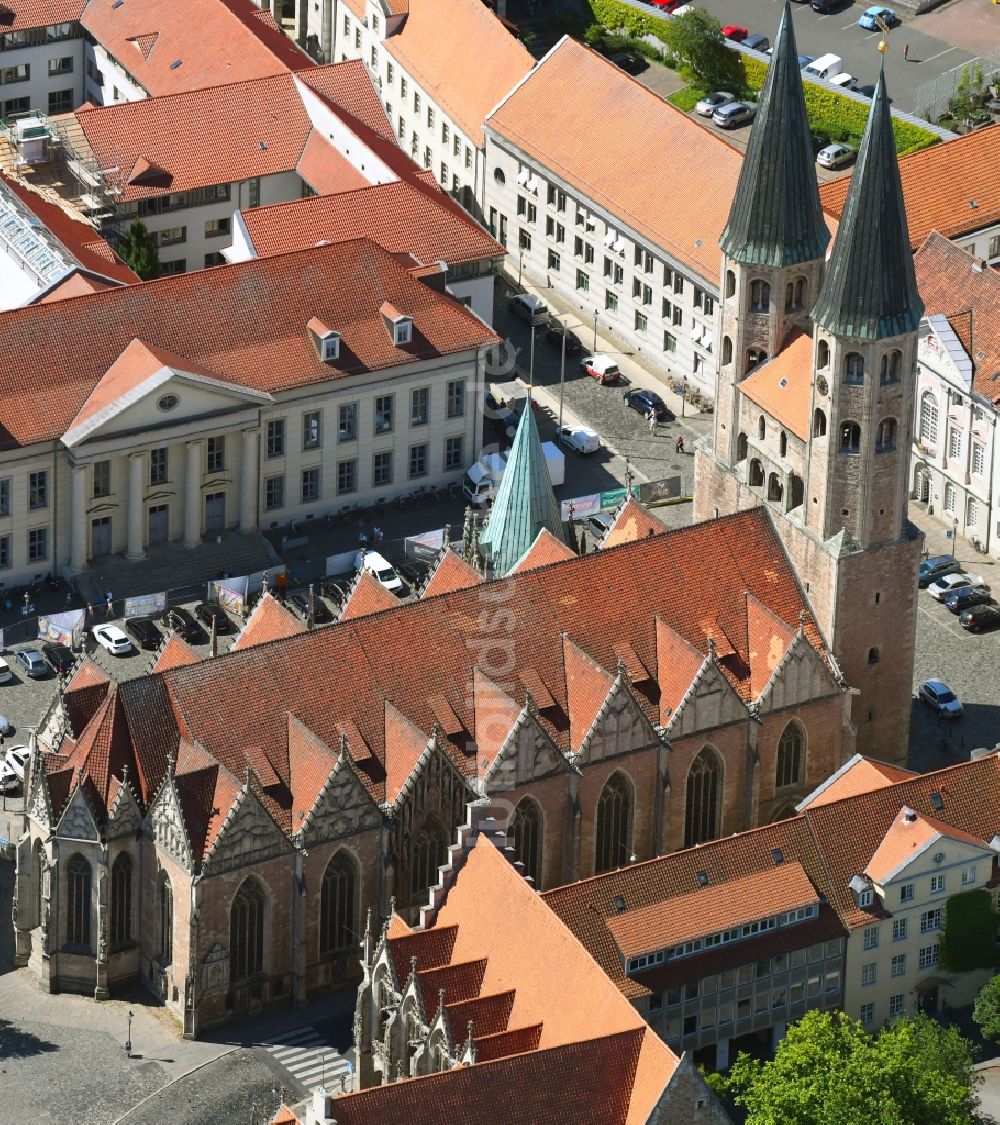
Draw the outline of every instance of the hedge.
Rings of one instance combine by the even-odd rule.
[[[867,105],[807,81],[804,85],[807,110],[812,133],[819,138],[859,145],[868,113]],[[611,30],[625,29],[630,38],[653,34],[665,44],[669,43],[669,20],[640,12],[619,0],[587,0],[593,19]],[[937,135],[912,124],[892,118],[897,154],[901,155],[931,146],[940,139]],[[747,89],[757,93],[762,88],[768,64],[740,52]],[[675,97],[670,101],[684,109],[683,100]]]
[[[991,894],[985,890],[976,890],[955,895],[948,899],[945,914],[945,927],[940,950],[941,966],[953,972],[965,972],[982,968],[996,969],[998,960],[997,934],[998,928],[998,917]]]

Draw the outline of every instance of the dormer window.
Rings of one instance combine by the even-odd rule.
[[[388,302],[384,302],[379,309],[386,327],[390,334],[394,346],[399,347],[411,344],[413,336],[413,321],[412,317],[405,315]]]
[[[871,906],[873,901],[873,892],[870,888],[860,891],[858,898],[858,905],[862,908],[866,908]]]
[[[339,360],[341,334],[314,316],[308,323],[307,327],[314,340],[321,361],[325,363],[332,363]]]
[[[333,333],[322,339],[322,357],[324,362],[330,362],[335,361],[339,358],[340,338],[338,333]]]

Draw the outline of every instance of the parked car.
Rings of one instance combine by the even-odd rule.
[[[982,604],[963,610],[959,616],[959,622],[962,627],[973,633],[990,630],[1000,627],[1000,606],[993,604]]]
[[[831,85],[844,89],[854,90],[855,86],[855,79],[848,73],[843,71],[829,79]]]
[[[597,433],[588,427],[580,426],[563,426],[558,430],[557,440],[564,445],[582,455],[593,453],[600,449],[601,442]]]
[[[655,410],[657,421],[668,421],[672,419],[673,415],[657,392],[640,388],[634,388],[624,392],[623,399],[628,407],[647,417],[651,408]]]
[[[406,596],[406,587],[390,563],[378,551],[358,551],[355,560],[356,569],[365,569],[371,572],[383,587],[400,596]]]
[[[72,650],[66,645],[55,642],[44,642],[41,647],[42,655],[56,674],[68,674],[74,666],[76,658]]]
[[[9,734],[14,728],[7,717],[3,715],[0,715],[0,732],[5,736]]]
[[[609,356],[597,352],[597,354],[585,356],[580,362],[581,371],[596,379],[603,385],[612,385],[620,382],[621,374],[617,365]]]
[[[743,46],[747,48],[755,50],[762,53],[768,53],[770,49],[770,42],[767,36],[760,34],[751,34],[743,38]]]
[[[920,563],[918,574],[918,584],[919,588],[925,588],[940,577],[947,574],[961,571],[961,565],[952,555],[943,555],[929,558]]]
[[[204,624],[210,633],[214,621],[217,635],[228,634],[232,629],[232,624],[227,614],[217,603],[204,602],[197,605],[194,612],[196,618]]]
[[[685,3],[678,6],[672,10],[672,15],[679,16],[687,14],[695,10],[695,5],[687,3]]]
[[[328,598],[335,602],[338,606],[345,600],[349,593],[350,589],[350,583],[344,580],[333,578],[327,578],[322,584],[323,593]]]
[[[188,610],[181,607],[175,607],[165,611],[160,620],[160,624],[167,630],[171,630],[186,642],[199,642],[204,640],[204,631]]]
[[[614,518],[611,513],[603,512],[598,512],[578,520],[578,525],[595,536],[598,541],[602,540],[604,536],[613,524]]]
[[[708,93],[695,104],[695,112],[699,115],[706,117],[711,117],[717,109],[736,100],[735,95],[728,92],[720,91]]]
[[[962,715],[962,704],[952,690],[942,680],[930,679],[923,682],[919,688],[919,698],[943,717],[956,718]]]
[[[985,580],[980,576],[960,572],[943,575],[928,586],[928,592],[937,601],[944,602],[948,595],[954,591],[967,587],[986,587]]]
[[[29,678],[36,679],[46,678],[49,673],[49,668],[39,651],[33,648],[22,648],[15,651],[15,660]]]
[[[28,746],[22,744],[12,746],[7,749],[4,760],[6,764],[10,767],[23,783],[26,764],[30,755],[30,750]]]
[[[111,624],[102,624],[93,627],[91,631],[93,637],[98,644],[114,655],[129,655],[133,649],[132,643],[123,631],[118,626]]]
[[[487,422],[494,431],[510,440],[514,438],[520,418],[518,413],[512,409],[509,403],[502,398],[498,398],[491,393],[486,393],[484,401],[484,415]]]
[[[945,606],[954,614],[959,614],[964,610],[977,605],[993,603],[993,599],[988,588],[966,586],[949,593],[945,599]]]
[[[308,591],[297,591],[289,596],[290,603],[304,620],[308,620],[310,609],[310,600]],[[332,620],[332,614],[324,601],[317,595],[313,596],[313,620],[317,623],[325,623]]]
[[[815,61],[815,57],[807,54],[797,56],[798,65],[801,71],[811,63]],[[801,2],[805,2],[805,0],[801,0]]]
[[[856,155],[855,150],[849,146],[838,143],[832,143],[821,149],[817,155],[816,161],[822,168],[835,169],[850,163]]]
[[[509,296],[507,304],[514,315],[534,326],[547,322],[549,318],[549,310],[543,301],[534,294],[526,293],[520,293]]]
[[[711,120],[721,128],[736,128],[748,123],[753,119],[756,111],[756,105],[748,102],[735,102],[724,106],[714,112]]]
[[[0,792],[5,794],[14,792],[21,786],[21,780],[10,765],[5,761],[0,761]]]
[[[609,61],[627,73],[634,75],[641,73],[648,68],[649,63],[642,55],[632,52],[619,52],[608,56]]]
[[[845,0],[811,0],[811,9],[821,15],[827,15],[839,9],[845,2]]]
[[[548,341],[561,349],[565,339],[565,349],[568,354],[575,354],[582,350],[582,343],[578,336],[557,319],[550,318],[545,327],[545,336]]]
[[[11,682],[13,678],[13,673],[8,662],[1,657],[0,658],[0,684]]]
[[[887,28],[892,29],[900,24],[901,20],[892,9],[876,5],[866,9],[858,19],[858,25],[865,30],[874,31],[880,30],[879,23],[883,23]]]
[[[737,25],[727,25],[722,28],[722,33],[725,38],[737,42],[741,42],[746,39],[749,33],[747,28]]]
[[[162,641],[162,635],[150,618],[129,618],[126,623],[126,630],[136,641],[140,648],[152,650],[158,648]]]

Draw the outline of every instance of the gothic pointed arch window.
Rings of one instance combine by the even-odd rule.
[[[524,874],[531,878],[535,887],[540,890],[541,874],[541,858],[543,834],[542,814],[538,803],[530,797],[524,797],[515,808],[513,827],[513,842],[515,857],[524,865]]]
[[[767,500],[775,502],[780,502],[783,495],[783,486],[780,476],[775,472],[770,472],[768,480]]]
[[[798,720],[791,720],[786,726],[779,739],[776,760],[775,785],[778,788],[801,784],[804,774],[805,752],[805,732]]]
[[[932,446],[937,443],[939,412],[937,400],[933,392],[928,390],[922,394],[920,404],[919,429],[919,439]]]
[[[737,448],[737,461],[745,461],[748,455],[748,438],[746,432],[742,432],[738,435]]]
[[[230,978],[235,982],[246,980],[264,972],[264,954],[266,899],[264,888],[257,879],[250,877],[245,880],[234,897],[230,912]]]
[[[768,313],[770,304],[770,284],[763,280],[758,279],[751,282],[749,291],[750,303],[750,313]]]
[[[445,861],[448,843],[448,837],[443,825],[434,818],[429,818],[414,838],[412,846],[410,873],[410,890],[412,899],[418,900],[425,896],[427,889],[438,882],[439,868]]]
[[[320,899],[319,951],[321,955],[331,954],[358,944],[355,907],[357,885],[356,866],[352,858],[344,851],[338,851],[329,862],[323,876]]]
[[[71,856],[67,865],[68,899],[67,922],[67,942],[71,946],[89,951],[91,943],[91,909],[92,869],[88,860],[81,853],[76,853]]]
[[[172,963],[173,913],[173,903],[172,886],[168,877],[164,872],[160,878],[157,893],[157,957],[164,966]]]
[[[595,872],[599,874],[625,866],[629,861],[631,854],[632,816],[632,786],[623,773],[615,773],[609,778],[600,795],[597,805]]]
[[[721,827],[721,803],[723,788],[723,765],[718,753],[713,747],[707,745],[699,753],[692,764],[687,777],[685,809],[685,848],[718,837]]]
[[[821,408],[816,408],[814,412],[813,421],[813,438],[825,437],[827,430],[826,413]]]
[[[132,899],[133,867],[131,857],[123,851],[116,859],[112,867],[111,890],[111,918],[110,937],[112,948],[120,947],[128,943],[132,937]]]

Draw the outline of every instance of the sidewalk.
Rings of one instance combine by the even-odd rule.
[[[924,550],[927,556],[952,555],[970,572],[983,575],[992,586],[990,575],[996,575],[999,583],[1000,579],[997,570],[997,560],[991,556],[979,553],[974,550],[968,540],[961,537],[949,539],[947,534],[950,528],[935,517],[928,514],[925,506],[911,501],[908,512],[909,520],[922,531],[925,537]]]

